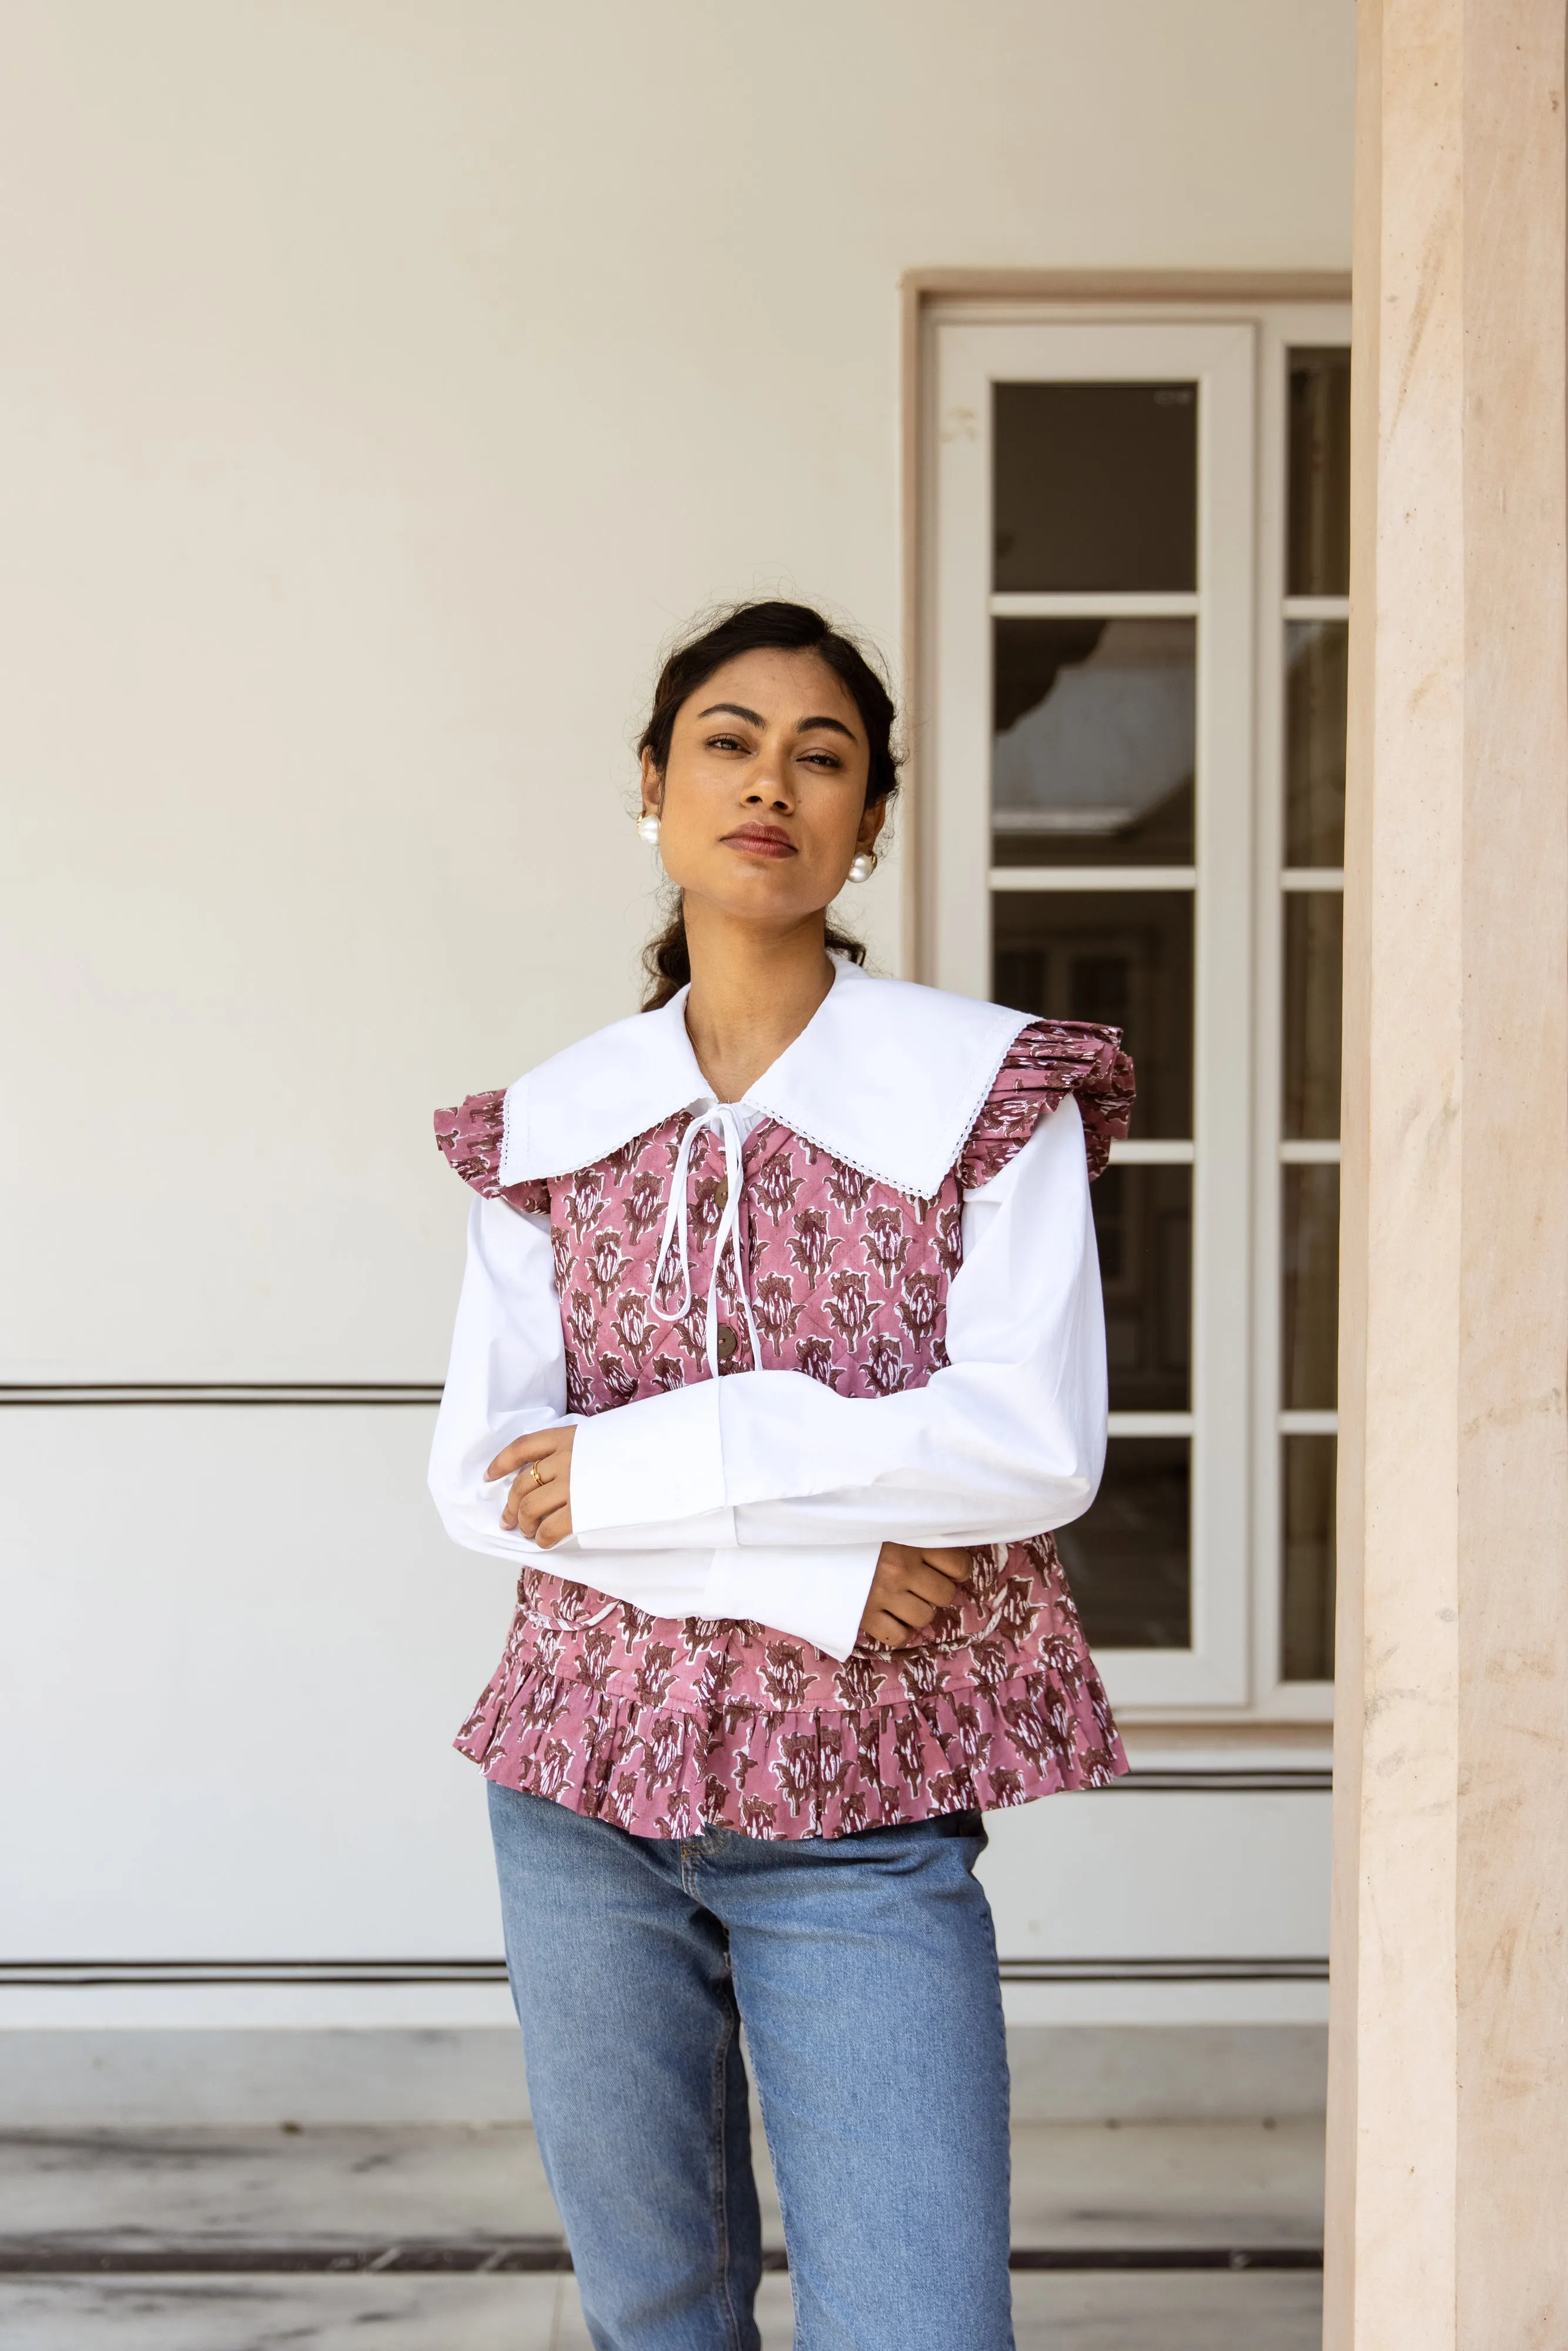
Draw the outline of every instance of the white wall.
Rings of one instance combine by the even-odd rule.
[[[897,277],[916,265],[1343,267],[1349,252],[1353,0],[798,0],[787,10],[695,0],[10,0],[0,26],[0,503],[5,516],[0,751],[5,784],[5,1374],[9,1381],[438,1380],[461,1244],[463,1200],[429,1143],[430,1107],[493,1082],[630,1006],[649,865],[626,820],[633,734],[660,637],[709,599],[774,587],[831,600],[899,660]],[[87,1873],[57,1907],[60,1950],[235,1949],[273,1892],[329,1876],[354,1803],[404,1813],[408,1898],[332,1909],[332,1947],[442,1949],[490,1937],[487,1896],[448,1882],[483,1866],[474,1799],[420,1693],[477,1687],[507,1609],[492,1567],[449,1553],[416,1497],[426,1414],[389,1414],[365,1449],[341,1415],[169,1414],[12,1412],[6,1786],[31,1774],[18,1865]],[[148,1807],[198,1843],[243,1823],[252,1890],[215,1869],[148,1915],[90,1855],[86,1824],[108,1782],[123,1818]],[[244,1646],[269,1552],[281,1561],[267,1636],[301,1671],[212,1762],[180,1729],[201,1665],[172,1624]],[[885,966],[896,963],[897,859],[853,904]],[[347,1686],[375,1723],[375,1656],[396,1690],[384,1736],[346,1747],[335,1717]],[[113,1688],[136,1732],[120,1743],[70,1694]],[[391,1581],[401,1616],[395,1659],[365,1641]],[[407,1499],[404,1516],[355,1515],[366,1479]]]

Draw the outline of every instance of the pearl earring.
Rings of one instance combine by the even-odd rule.
[[[658,815],[645,810],[636,820],[636,830],[640,839],[650,848],[657,848],[660,840],[661,825]]]
[[[869,880],[876,869],[879,859],[874,852],[862,852],[856,854],[849,867],[848,877],[849,881],[855,883],[862,883]]]

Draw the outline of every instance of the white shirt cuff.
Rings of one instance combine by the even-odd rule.
[[[881,1548],[880,1542],[842,1547],[748,1547],[716,1552],[702,1609],[705,1617],[749,1619],[804,1639],[841,1662],[852,1651]]]
[[[646,1526],[650,1520],[689,1520],[723,1509],[726,1503],[718,1410],[719,1381],[708,1380],[596,1415],[578,1424],[570,1467],[570,1508],[574,1531],[580,1537],[606,1531]]]
[[[584,1552],[596,1554],[607,1550],[645,1552],[733,1548],[737,1542],[736,1512],[728,1507],[688,1519],[673,1519],[597,1527],[586,1532],[576,1523],[575,1463],[573,1474],[573,1534],[565,1541],[578,1545]]]

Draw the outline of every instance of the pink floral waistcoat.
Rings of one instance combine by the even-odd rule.
[[[493,1779],[653,1838],[685,1837],[718,1824],[760,1838],[831,1836],[953,1811],[1013,1806],[1054,1791],[1104,1784],[1127,1765],[1050,1534],[977,1550],[961,1604],[940,1614],[926,1643],[898,1653],[866,1640],[841,1664],[808,1643],[747,1621],[660,1618],[531,1564],[523,1570],[507,1652],[455,1743]],[[1100,1172],[1132,1109],[1132,1071],[1114,1030],[1038,1020],[1015,1039],[964,1146],[935,1198],[915,1200],[767,1120],[745,1144],[741,1256],[766,1367],[804,1371],[847,1396],[874,1397],[925,1384],[944,1364],[947,1286],[961,1262],[963,1192],[995,1176],[1070,1092],[1081,1105],[1092,1176]],[[491,1092],[436,1117],[437,1144],[457,1173],[483,1196],[549,1217],[564,1333],[569,1410],[589,1416],[707,1375],[703,1307],[724,1199],[723,1148],[709,1130],[696,1138],[690,1162],[691,1311],[674,1323],[660,1318],[651,1285],[671,1176],[690,1114],[681,1112],[596,1163],[547,1182],[499,1186],[503,1094]],[[719,1374],[750,1368],[750,1348],[729,1249],[719,1269]]]

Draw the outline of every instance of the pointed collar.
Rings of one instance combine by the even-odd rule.
[[[852,963],[836,959],[834,985],[805,1029],[746,1092],[744,1103],[868,1175],[919,1198],[933,1196],[957,1157],[1011,1042],[1030,1016],[910,983],[870,977]],[[693,1051],[685,1023],[685,988],[658,1011],[625,1019],[567,1049],[518,1081],[507,1092],[499,1180],[504,1185],[563,1175],[598,1160],[682,1109],[708,1104],[715,1099]]]

